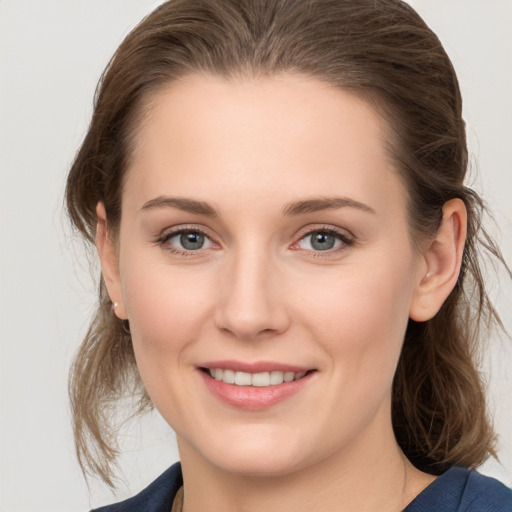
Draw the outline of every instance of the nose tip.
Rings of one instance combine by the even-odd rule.
[[[272,312],[272,317],[268,314],[264,314],[260,311],[252,310],[249,315],[240,310],[234,310],[226,311],[225,309],[225,314],[221,316],[218,326],[224,332],[228,333],[241,340],[253,341],[267,338],[281,333],[285,330],[284,326],[284,322],[280,322]]]
[[[256,269],[254,264],[249,268],[245,265],[241,265],[235,271],[231,272],[223,287],[224,291],[223,298],[217,308],[216,322],[219,329],[232,335],[238,339],[252,341],[266,338],[285,332],[289,325],[289,317],[285,307],[282,287],[276,273],[276,269],[272,270],[269,265],[259,264]]]

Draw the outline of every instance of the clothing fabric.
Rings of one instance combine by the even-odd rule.
[[[483,475],[475,471],[469,471],[465,468],[459,467],[453,467],[440,476],[405,508],[403,512],[512,512],[512,490],[507,487],[497,480]]]
[[[497,480],[460,467],[453,467],[440,476],[408,505],[403,512],[512,512],[512,490],[507,487]],[[122,502],[96,509],[90,512],[170,512],[173,506],[174,499],[183,483],[180,463],[176,463],[167,470],[145,489],[135,496]]]

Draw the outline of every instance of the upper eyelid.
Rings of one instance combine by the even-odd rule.
[[[220,245],[222,245],[222,241],[220,237],[211,233],[211,230],[201,225],[193,224],[184,224],[166,228],[161,231],[157,238],[157,242],[161,243],[166,241],[174,236],[186,231],[197,232],[205,236],[213,243]],[[342,238],[355,242],[355,236],[347,229],[327,224],[314,224],[303,227],[297,231],[293,238],[292,246],[296,244],[304,238],[316,232],[327,232],[331,234],[337,235]],[[219,244],[219,238],[221,241]]]
[[[213,249],[215,249],[214,245],[220,245],[203,229],[199,228],[196,226],[175,226],[173,227],[164,229],[157,238],[156,245],[173,255],[185,257],[199,257],[209,253]],[[195,250],[183,248],[170,243],[169,240],[179,235],[184,232],[195,232],[205,236],[209,241],[211,245],[210,247],[202,248]]]
[[[180,225],[178,226],[170,227],[163,230],[161,232],[156,238],[156,244],[163,247],[167,244],[170,245],[168,240],[184,232],[197,232],[204,236],[214,245],[220,245],[217,241],[215,237],[210,234],[209,230],[196,226]],[[212,246],[206,248],[202,248],[194,251],[185,249],[175,248],[175,251],[186,253],[203,253],[212,249]]]
[[[305,254],[311,255],[317,258],[326,259],[341,255],[348,249],[356,245],[357,241],[355,236],[348,230],[330,225],[318,225],[316,226],[305,226],[296,236],[295,241],[291,244],[290,249]],[[317,232],[326,232],[338,237],[338,239],[341,243],[340,247],[323,250],[305,249],[298,247],[301,241]]]
[[[208,229],[201,226],[193,225],[177,225],[179,226],[167,227],[161,231],[158,237],[159,239],[168,238],[187,231],[201,233],[209,238],[213,238],[211,233]]]
[[[337,234],[341,237],[347,238],[351,240],[355,240],[355,237],[349,230],[342,228],[330,225],[320,225],[307,226],[301,229],[297,232],[296,237],[297,241],[301,240],[304,237],[316,232],[320,232],[325,231],[333,234]]]

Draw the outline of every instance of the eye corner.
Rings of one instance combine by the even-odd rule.
[[[216,242],[211,234],[205,229],[196,225],[181,225],[163,230],[156,240],[156,244],[172,255],[181,256],[202,256],[211,250],[216,250],[220,248],[220,244]]]
[[[295,251],[302,250],[311,253],[316,257],[333,255],[345,250],[356,243],[354,235],[347,230],[329,225],[314,225],[301,229],[297,235],[296,240],[289,248]],[[301,242],[305,242],[306,246],[301,246]],[[316,234],[317,240],[312,239]]]

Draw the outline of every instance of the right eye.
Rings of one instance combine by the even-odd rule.
[[[302,238],[297,245],[304,249],[316,251],[327,251],[336,249],[342,245],[344,241],[340,234],[327,231],[322,231],[318,230],[310,233]]]
[[[166,234],[160,241],[161,245],[165,246],[173,252],[180,253],[194,252],[211,248],[214,244],[209,237],[204,233],[198,230],[190,229],[181,229]]]

